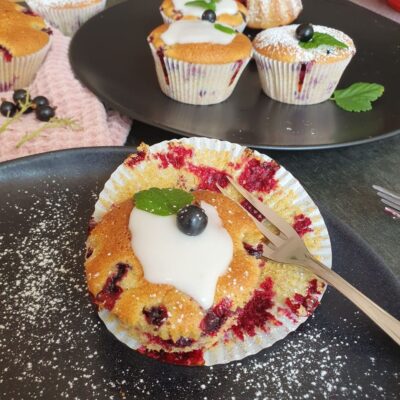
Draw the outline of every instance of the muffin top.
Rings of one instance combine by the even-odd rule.
[[[341,31],[331,28],[317,25],[313,25],[314,33],[328,34],[345,45],[347,47],[340,47],[324,44],[317,47],[309,48],[302,48],[299,40],[296,36],[296,30],[299,25],[294,24],[286,26],[268,29],[261,32],[257,35],[253,42],[253,46],[256,52],[268,58],[284,62],[306,62],[331,63],[343,60],[354,54],[356,50],[352,39]]]
[[[171,338],[175,341],[182,337],[197,339],[202,335],[202,322],[208,311],[201,304],[186,293],[169,284],[160,284],[152,283],[145,279],[144,269],[131,244],[132,235],[129,228],[129,220],[135,203],[130,199],[112,208],[95,227],[91,232],[88,239],[89,256],[85,264],[89,290],[100,307],[109,309],[128,327],[142,326],[145,331],[154,327],[162,338]],[[261,277],[260,261],[247,251],[244,243],[257,247],[262,237],[255,224],[246,212],[234,202],[222,194],[205,190],[194,191],[195,202],[204,202],[215,208],[224,227],[232,240],[233,256],[225,273],[219,277],[211,305],[215,307],[222,302],[229,302],[232,313],[246,303],[255,289],[259,286]],[[150,321],[146,310],[157,309],[165,310],[165,323],[160,324]],[[156,252],[160,244],[149,239]],[[109,285],[120,288],[118,292],[108,289]],[[185,314],[185,325],[179,322]],[[208,269],[204,267],[205,274]]]
[[[3,52],[3,58],[7,61],[11,61],[13,56],[23,56],[31,54],[43,48],[49,41],[49,31],[44,21],[41,17],[35,15],[23,7],[5,0],[0,0],[0,53]]]
[[[215,4],[215,13],[217,17],[217,21],[220,23],[235,27],[245,22],[247,18],[247,8],[239,2],[234,0],[221,0]],[[202,6],[191,6],[186,4],[190,1],[188,0],[164,0],[160,8],[160,10],[164,15],[173,20],[190,19],[201,19],[201,18],[205,10]]]
[[[76,8],[85,7],[91,4],[99,3],[102,0],[30,0],[29,2],[35,5],[40,6],[44,6],[54,8]]]
[[[183,61],[200,64],[220,64],[229,63],[246,58],[251,57],[252,51],[251,41],[245,35],[236,32],[230,28],[221,25],[199,20],[181,20],[175,22],[170,25],[166,24],[160,26],[151,32],[148,38],[149,43],[158,51],[162,50],[163,54],[168,57]]]

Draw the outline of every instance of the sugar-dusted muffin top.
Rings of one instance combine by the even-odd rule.
[[[41,6],[55,8],[61,8],[65,9],[72,8],[82,8],[86,7],[91,4],[95,4],[100,2],[102,0],[29,0],[29,3],[36,6],[40,7]]]
[[[10,61],[13,56],[17,57],[22,56],[29,55],[38,51],[44,47],[49,41],[49,32],[44,21],[41,17],[34,15],[24,8],[7,0],[0,0],[0,56],[3,52],[3,56],[6,61]]]
[[[155,47],[158,51],[162,51],[165,56],[182,61],[200,64],[222,64],[229,63],[251,57],[252,51],[252,46],[250,40],[244,35],[240,33],[234,32],[227,33],[215,27],[215,24],[206,21],[194,20],[182,20],[172,23],[171,25],[165,24],[160,26],[151,32],[148,38],[150,45]]]
[[[86,273],[89,290],[98,305],[113,312],[127,328],[156,335],[162,339],[176,342],[181,338],[197,341],[214,327],[207,326],[207,310],[203,309],[194,299],[170,285],[149,283],[144,277],[143,268],[131,245],[131,234],[127,224],[135,202],[131,199],[114,206],[92,230],[87,243],[89,251],[86,263]],[[261,284],[260,260],[248,253],[248,246],[257,247],[261,240],[262,236],[249,216],[240,206],[220,193],[203,190],[193,192],[196,202],[205,202],[216,209],[224,227],[232,239],[233,247],[233,257],[228,269],[218,280],[213,303],[211,310],[222,303],[232,315],[247,303],[255,289]],[[117,290],[110,290],[110,286],[120,288]],[[157,319],[158,314],[165,314],[160,317],[163,321]],[[154,243],[154,251],[157,251],[157,243]]]
[[[239,2],[234,0],[222,0],[216,3],[216,10],[217,22],[235,27],[240,25],[246,21],[247,17],[247,8]],[[164,0],[159,10],[167,17],[174,20],[189,19],[195,20],[200,19],[205,9],[201,7],[186,6],[187,0]]]
[[[299,25],[291,25],[267,29],[259,33],[253,41],[253,46],[256,52],[268,58],[284,62],[310,62],[312,61],[325,64],[340,61],[346,59],[354,54],[356,50],[352,39],[344,33],[338,30],[324,26],[314,25],[313,27],[315,32],[328,34],[346,45],[347,49],[329,45],[322,45],[311,49],[302,48],[299,44],[299,40],[296,36],[296,30]]]

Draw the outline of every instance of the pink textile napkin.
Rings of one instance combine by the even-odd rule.
[[[34,131],[44,123],[35,118],[34,113],[23,115],[20,120],[12,123],[6,131],[0,134],[0,162],[28,155],[62,149],[71,148],[95,146],[123,145],[127,139],[132,121],[113,111],[107,111],[101,101],[78,81],[74,76],[69,63],[68,54],[70,39],[64,36],[54,28],[52,47],[29,90],[32,96],[42,95],[48,98],[51,105],[57,107],[56,116],[62,118],[73,118],[83,130],[75,131],[66,127],[46,130],[33,140],[26,143],[21,148],[16,148],[17,142],[27,133]],[[12,92],[0,92],[0,97],[12,101]],[[6,118],[0,115],[0,127]]]
[[[395,10],[388,5],[386,0],[351,0],[351,1],[376,13],[386,17],[400,24],[400,13]]]

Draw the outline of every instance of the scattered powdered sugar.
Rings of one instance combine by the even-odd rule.
[[[385,352],[380,353],[380,345],[372,342],[359,313],[352,311],[333,323],[329,318],[329,307],[334,308],[337,295],[328,291],[315,315],[288,337],[256,356],[234,363],[212,367],[189,368],[169,366],[146,358],[128,349],[114,338],[100,322],[87,296],[83,267],[87,222],[92,211],[98,189],[79,185],[68,188],[64,181],[41,182],[40,188],[14,189],[12,193],[4,193],[0,210],[0,398],[15,399],[134,399],[156,398],[169,399],[289,399],[395,399],[399,391],[400,374]],[[369,350],[367,355],[358,348]]]
[[[55,7],[59,7],[75,5],[79,5],[86,4],[88,5],[96,2],[97,1],[87,0],[29,0],[27,4],[31,3],[31,4],[43,7],[44,6]]]
[[[313,25],[314,32],[325,33],[330,35],[341,42],[345,43],[350,47],[347,49],[343,49],[332,46],[327,46],[325,45],[310,49],[305,49],[299,46],[299,41],[296,37],[295,31],[299,25],[297,24],[267,29],[259,33],[254,40],[255,47],[261,49],[270,46],[286,51],[293,55],[295,60],[301,62],[306,62],[314,60],[319,57],[324,56],[324,57],[335,56],[339,52],[346,52],[353,53],[355,49],[353,42],[349,36],[339,30],[319,25]]]

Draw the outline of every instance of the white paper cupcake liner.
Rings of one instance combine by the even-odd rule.
[[[27,0],[27,3],[32,10],[32,11],[41,16],[54,27],[58,29],[66,35],[71,36],[89,19],[104,9],[106,4],[106,0],[101,0],[97,2],[88,3],[87,5],[80,3],[75,7],[71,6],[67,7],[57,7],[46,5],[45,3],[41,3],[34,1]]]
[[[11,61],[6,61],[3,57],[3,55],[0,51],[0,92],[5,91],[9,91],[26,87],[32,83],[51,46],[52,38],[49,34],[49,41],[42,49],[32,54],[18,57],[16,56],[12,57]]]
[[[196,64],[177,60],[158,54],[154,46],[150,44],[151,49],[155,63],[157,75],[160,87],[164,94],[177,101],[188,104],[197,105],[209,105],[219,103],[227,99],[232,93],[242,73],[250,60],[250,58],[236,61],[231,63],[215,65],[207,64]]]
[[[175,22],[175,20],[166,16],[166,15],[161,9],[160,11],[164,24],[170,24],[174,22]],[[232,26],[237,32],[242,33],[246,27],[247,26],[247,22],[243,22],[243,23],[237,26]]]
[[[279,320],[283,325],[267,324],[267,331],[257,329],[255,337],[245,336],[243,342],[231,333],[210,349],[204,351],[204,359],[207,366],[226,363],[255,354],[287,336],[290,332],[295,331],[308,317],[298,317],[294,319],[280,314],[278,308],[284,304],[276,304],[271,310],[272,315],[279,315]],[[317,207],[301,185],[292,175],[281,166],[275,176],[282,190],[281,197],[285,197],[289,193],[294,194],[293,206],[299,207],[306,215],[312,219],[314,231],[318,231],[318,238],[319,244],[318,249],[312,252],[326,265],[330,267],[332,258],[330,241],[328,231]],[[100,221],[113,205],[132,197],[131,189],[127,188],[127,183],[132,175],[132,169],[123,163],[119,166],[106,183],[96,203],[93,218],[95,222]],[[239,160],[245,150],[245,147],[227,142],[204,138],[185,138],[173,142],[192,146],[197,150],[207,150],[226,151],[230,153],[229,161]],[[107,329],[111,332],[122,342],[132,349],[138,349],[140,344],[120,323],[117,317],[105,310],[98,312]],[[169,141],[165,141],[150,147],[149,151],[153,154],[168,150]],[[271,158],[255,151],[254,155],[269,163]],[[142,172],[142,166],[138,165],[135,169],[136,179]],[[281,202],[279,197],[268,204],[272,207]],[[323,294],[322,292],[318,297],[319,301]],[[229,345],[225,344],[227,338]],[[142,181],[147,182],[145,177]],[[137,191],[142,189],[136,187]]]
[[[267,58],[255,51],[254,56],[257,66],[262,88],[266,95],[273,99],[284,103],[302,105],[309,105],[323,102],[330,98],[336,87],[344,71],[351,59],[352,55],[341,61],[331,63],[323,64],[312,62],[302,63],[298,62],[292,63],[283,62]],[[301,86],[299,84],[302,65],[305,70],[304,80]]]

